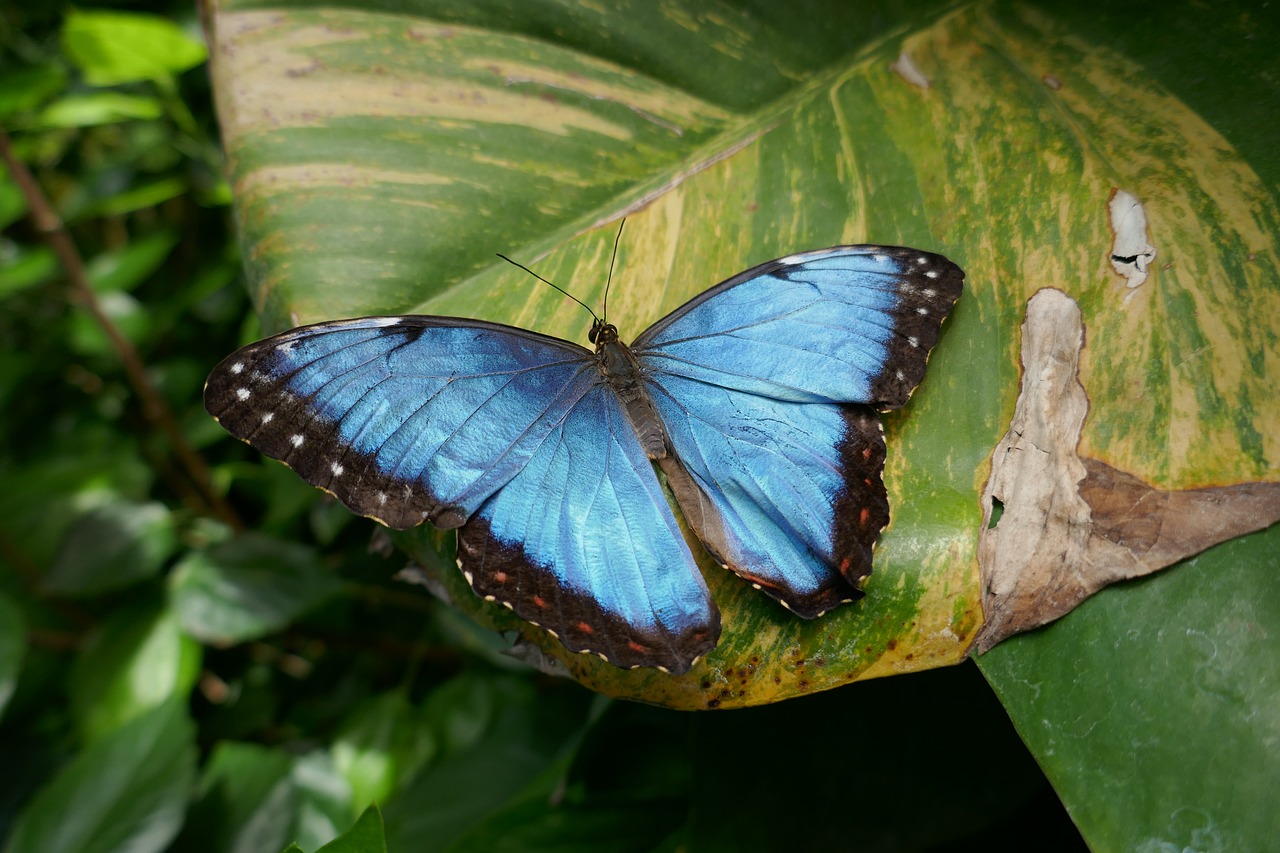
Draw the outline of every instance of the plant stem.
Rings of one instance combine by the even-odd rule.
[[[136,349],[105,312],[89,282],[80,253],[61,218],[24,163],[13,154],[8,134],[0,128],[0,155],[27,203],[32,221],[54,251],[71,284],[73,298],[84,307],[106,335],[122,364],[126,377],[141,405],[142,413],[147,422],[166,436],[180,463],[206,503],[211,513],[237,530],[243,529],[243,522],[213,486],[209,470],[203,459],[188,443],[175,416],[151,381]]]

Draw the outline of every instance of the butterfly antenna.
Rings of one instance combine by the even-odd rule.
[[[517,267],[566,296],[586,309],[596,320],[600,320],[595,313],[590,307],[567,291],[551,282],[527,267],[515,261],[500,253],[496,253],[498,257]]]
[[[607,323],[607,301],[608,293],[610,288],[612,275],[622,232],[625,222],[625,217],[620,223],[612,253],[603,302],[602,311],[603,318]]]

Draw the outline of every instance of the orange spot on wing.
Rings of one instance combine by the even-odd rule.
[[[508,574],[502,571],[496,571],[493,576],[493,580],[498,583],[503,584],[508,580]]]
[[[869,519],[869,508],[864,507],[860,512],[860,524],[865,526]]]
[[[546,604],[545,600],[539,596],[534,596],[532,600],[535,606],[539,608],[544,608]]]
[[[588,623],[584,621],[580,621],[576,626],[577,630],[587,634],[592,634],[594,631],[593,627]]]

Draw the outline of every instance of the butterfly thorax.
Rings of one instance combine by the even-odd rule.
[[[660,459],[668,456],[668,441],[659,416],[645,387],[642,367],[630,349],[619,341],[616,327],[597,319],[589,334],[589,338],[596,346],[596,359],[601,378],[615,393],[625,406],[629,420],[649,458]]]

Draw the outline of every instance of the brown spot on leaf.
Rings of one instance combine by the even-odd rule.
[[[1090,403],[1078,378],[1079,355],[1084,343],[1083,323],[1078,304],[1059,291],[1044,288],[1029,300],[1022,336],[1023,385],[1009,430],[993,453],[991,474],[982,498],[984,511],[978,554],[982,574],[985,623],[975,642],[979,654],[1014,634],[1053,622],[1109,583],[1150,574],[1228,539],[1264,528],[1280,519],[1280,483],[1252,483],[1179,491],[1156,490],[1135,476],[1076,453]],[[991,522],[992,507],[998,501],[1004,509],[996,524]]]

